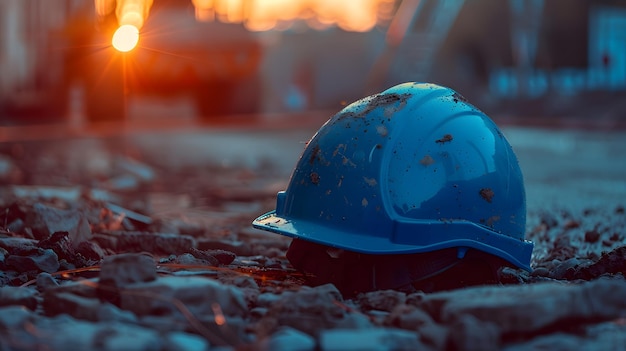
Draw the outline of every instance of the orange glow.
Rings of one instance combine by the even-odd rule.
[[[103,17],[111,13],[115,10],[116,2],[116,0],[95,0],[94,2],[95,4],[96,14],[101,17]]]
[[[256,31],[264,31],[274,29],[288,28],[291,23],[300,20],[306,21],[312,29],[323,29],[335,24],[344,30],[362,32],[370,30],[381,21],[389,21],[397,0],[353,0],[347,1],[325,0],[257,0],[253,1],[239,0],[192,0],[196,10],[196,18],[201,21],[209,21],[216,18],[221,21],[232,23],[244,23],[249,30]]]
[[[332,26],[337,26],[347,31],[365,32],[374,28],[377,24],[389,22],[398,4],[407,1],[391,0],[351,0],[347,1],[325,0],[191,0],[195,10],[196,20],[201,21],[212,21],[217,20],[228,23],[242,23],[251,31],[281,30],[289,28],[295,21],[303,21],[312,29],[322,30]],[[105,16],[115,11],[119,25],[132,25],[140,30],[148,16],[153,0],[94,0],[96,12],[99,16]],[[419,2],[419,0],[413,0],[408,2]]]
[[[245,20],[244,14],[245,8],[243,0],[231,0],[227,1],[221,1],[217,2],[216,11],[218,14],[221,21],[229,23],[240,23]]]
[[[214,318],[216,325],[221,326],[225,324],[226,324],[226,319],[224,315],[220,305],[217,303],[212,303],[212,305],[211,306],[214,314]]]
[[[115,14],[119,23],[119,27],[114,34],[111,42],[114,48],[121,52],[127,52],[136,47],[139,39],[139,31],[142,27],[149,13],[150,8],[154,0],[95,0],[96,11],[99,16],[105,16],[112,11],[111,8],[115,5]]]
[[[127,52],[132,50],[137,45],[139,38],[139,30],[135,26],[128,24],[119,27],[114,34],[112,40],[112,44],[114,48],[121,52]]]
[[[138,29],[141,29],[149,13],[150,8],[152,5],[152,0],[117,0],[116,15],[120,26],[131,25]]]
[[[211,21],[215,19],[215,12],[213,8],[214,6],[214,0],[191,0],[195,8],[195,16],[197,20],[202,22]]]

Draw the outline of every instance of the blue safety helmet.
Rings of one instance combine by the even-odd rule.
[[[525,240],[526,205],[523,177],[516,157],[510,145],[493,121],[451,89],[432,84],[404,83],[350,104],[324,124],[308,143],[292,175],[287,189],[278,193],[276,210],[262,215],[253,222],[254,227],[303,240],[365,254],[401,254],[422,253],[449,248],[458,248],[457,254],[460,259],[469,247],[501,258],[518,267],[529,270],[533,243]]]

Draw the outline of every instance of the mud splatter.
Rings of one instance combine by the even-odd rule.
[[[419,161],[420,163],[421,164],[425,166],[428,166],[434,163],[435,161],[430,155],[426,155]]]
[[[310,179],[312,184],[318,185],[320,180],[320,177],[318,173],[314,172],[313,171],[310,175]]]
[[[377,184],[377,183],[376,179],[372,178],[363,177],[364,181],[370,186],[376,186]]]
[[[309,159],[309,164],[313,164],[316,160],[320,161],[320,155],[321,151],[319,145],[316,145],[313,149],[311,155]]]
[[[453,136],[450,134],[446,134],[440,139],[436,140],[436,143],[444,143],[449,142],[453,140]]]
[[[377,108],[387,106],[395,103],[400,102],[399,106],[391,111],[386,110],[384,115],[390,116],[396,111],[402,109],[406,104],[406,100],[413,95],[407,93],[403,94],[392,93],[390,94],[379,94],[368,97],[359,101],[362,104],[366,104],[362,111],[355,112],[351,111],[341,112],[336,115],[336,120],[342,120],[346,118],[362,118],[364,117]]]
[[[469,102],[468,101],[465,97],[458,93],[456,93],[452,95],[454,102],[457,103],[460,101],[465,103]]]
[[[490,227],[491,227],[495,224],[494,223],[500,220],[500,216],[490,216],[485,222],[486,225]]]
[[[405,101],[405,100],[412,95],[407,93],[403,94],[391,93],[393,94],[380,94],[376,95],[370,100],[368,104],[368,108],[376,108],[381,106],[388,105],[401,101]]]
[[[345,152],[346,148],[346,145],[344,144],[339,144],[335,150],[333,152],[333,157],[337,155],[337,154],[341,152]],[[341,150],[343,151],[340,151]]]
[[[490,203],[491,203],[494,195],[495,195],[494,191],[490,188],[482,188],[479,192],[480,196],[485,200]]]
[[[380,125],[376,127],[377,131],[377,133],[383,137],[386,137],[388,134],[388,130],[384,125]]]

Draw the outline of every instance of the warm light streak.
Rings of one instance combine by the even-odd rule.
[[[116,0],[94,0],[95,9],[98,16],[103,17],[111,13],[115,10],[116,4]]]
[[[139,38],[139,30],[134,25],[126,24],[119,27],[114,34],[112,40],[112,44],[114,48],[121,52],[126,52],[130,51],[137,45]]]
[[[310,27],[317,29],[323,29],[334,24],[345,30],[362,32],[371,30],[381,21],[389,21],[397,0],[352,0],[348,1],[326,0],[257,0],[253,1],[239,0],[192,0],[196,10],[196,18],[201,21],[208,21],[217,19],[223,22],[234,23],[244,23],[249,30],[256,31],[261,31],[284,28],[288,28],[290,23],[297,21],[306,21]]]
[[[216,12],[220,15],[219,19],[224,22],[231,23],[240,23],[244,21],[246,17],[245,10],[246,12],[246,4],[244,4],[244,0],[231,0],[227,1],[219,1],[217,4]]]
[[[117,0],[116,15],[120,26],[131,25],[138,29],[142,28],[149,13],[150,8],[152,5],[152,0]]]
[[[195,16],[198,21],[212,21],[217,20],[228,23],[242,23],[251,31],[283,30],[290,27],[292,23],[299,21],[305,22],[312,29],[322,30],[332,26],[337,26],[347,31],[365,32],[370,30],[380,23],[387,24],[392,18],[398,3],[403,3],[408,1],[388,0],[349,0],[343,1],[329,0],[190,0],[195,8]],[[132,25],[141,30],[148,16],[153,0],[94,0],[96,12],[100,16],[105,16],[115,11],[120,26],[127,25]],[[420,0],[409,0],[409,4]]]

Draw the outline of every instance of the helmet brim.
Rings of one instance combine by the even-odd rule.
[[[415,222],[405,226],[401,223],[396,223],[396,234],[393,241],[390,237],[364,236],[356,232],[350,232],[324,226],[304,220],[296,219],[288,219],[277,215],[275,211],[271,211],[256,218],[252,223],[255,228],[332,247],[368,254],[407,254],[429,252],[453,247],[464,248],[473,248],[499,257],[524,270],[531,271],[530,260],[534,244],[530,241],[517,239],[493,232],[488,229],[468,221],[456,222],[454,226],[447,227],[447,239],[416,244],[406,242],[415,238]],[[444,222],[431,221],[420,223],[427,232],[437,226],[445,226]],[[516,252],[516,257],[508,252]],[[411,239],[402,240],[407,237]]]

